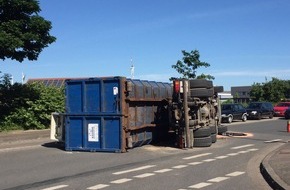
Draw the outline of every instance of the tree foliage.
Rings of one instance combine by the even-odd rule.
[[[273,102],[275,103],[286,99],[290,99],[290,80],[280,80],[276,78],[272,78],[272,80],[268,82],[264,83],[254,83],[250,92],[250,94],[251,98],[255,101],[266,101]]]
[[[176,64],[171,66],[173,67],[178,73],[182,75],[182,78],[189,79],[196,79],[194,78],[202,79],[200,78],[207,79],[214,79],[214,77],[210,75],[203,74],[199,75],[196,74],[196,70],[200,68],[200,67],[204,67],[206,68],[210,66],[210,64],[209,63],[200,61],[200,55],[198,50],[194,50],[190,52],[186,52],[185,50],[182,50],[183,57],[182,60],[178,60]]]
[[[56,40],[55,37],[50,35],[49,32],[51,28],[51,22],[46,20],[42,17],[37,14],[41,11],[39,6],[39,2],[36,0],[0,0],[0,59],[4,60],[7,58],[14,59],[21,62],[26,58],[29,60],[36,60],[43,49]]]
[[[52,112],[64,112],[64,89],[60,88],[52,87],[47,87],[39,83],[27,84],[21,85],[23,84],[16,83],[12,85],[4,85],[4,78],[0,82],[0,101],[0,131],[6,130],[21,129],[43,129],[49,127],[50,120],[50,116]]]

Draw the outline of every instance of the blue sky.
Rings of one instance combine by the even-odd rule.
[[[0,61],[0,71],[12,74],[14,82],[21,82],[22,71],[26,75],[26,79],[33,78],[89,77],[114,76],[121,76],[130,77],[131,58],[135,68],[135,78],[147,80],[166,81],[172,76],[176,77],[180,76],[171,66],[182,58],[181,50],[191,51],[197,49],[200,53],[200,60],[212,64],[209,68],[198,69],[197,74],[205,73],[215,76],[214,85],[224,85],[226,91],[232,86],[238,86],[251,85],[255,82],[264,82],[274,77],[290,80],[290,0],[284,0],[158,0],[50,0],[40,0],[41,11],[40,15],[51,21],[53,28],[50,33],[57,37],[57,41],[44,50],[37,61],[25,61],[21,63],[9,60]]]

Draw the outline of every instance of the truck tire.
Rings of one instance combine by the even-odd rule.
[[[189,80],[189,85],[190,89],[197,88],[212,88],[213,86],[213,82],[208,80],[202,79],[196,79],[192,80]]]
[[[217,140],[217,134],[213,134],[211,135],[212,143],[215,143]]]
[[[218,127],[218,134],[221,135],[226,132],[227,132],[228,128],[227,130],[227,126],[222,125]]]
[[[214,95],[214,91],[213,88],[208,89],[204,88],[197,88],[195,89],[190,89],[190,97],[212,97]]]
[[[199,128],[193,131],[194,138],[208,137],[211,136],[211,129],[209,128]]]
[[[210,125],[211,133],[212,134],[217,134],[217,130],[216,126],[212,125],[211,127]]]
[[[194,138],[194,141],[193,146],[196,147],[210,147],[212,144],[212,140],[211,136],[207,137],[199,138]]]

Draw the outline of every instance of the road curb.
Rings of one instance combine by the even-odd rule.
[[[271,188],[275,189],[276,190],[283,190],[290,189],[290,186],[287,184],[278,176],[270,165],[269,162],[269,160],[283,148],[286,144],[282,145],[279,148],[272,152],[267,155],[262,161],[260,165],[260,169],[261,173]]]

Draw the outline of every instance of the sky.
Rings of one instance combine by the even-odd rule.
[[[43,50],[37,61],[24,61],[20,63],[11,59],[0,60],[0,72],[11,74],[14,82],[22,82],[22,72],[26,80],[34,78],[62,78],[119,76],[131,77],[130,66],[134,64],[134,79],[168,82],[170,77],[181,77],[171,66],[183,57],[181,50],[189,51],[198,50],[200,54],[200,60],[209,63],[210,67],[197,69],[197,74],[209,74],[215,76],[214,85],[223,86],[225,90],[230,90],[232,86],[247,86],[256,83],[263,83],[275,77],[282,80],[290,80],[290,0],[284,0],[157,0],[49,0],[39,0],[41,10],[40,15],[52,23],[50,34],[57,38],[56,42]]]

